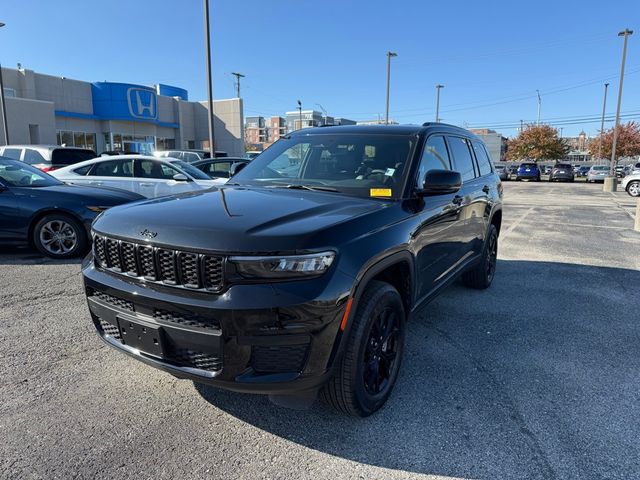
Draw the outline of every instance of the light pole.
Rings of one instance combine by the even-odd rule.
[[[240,98],[240,79],[245,77],[245,75],[235,72],[230,73],[237,78],[236,79],[235,85],[236,83],[237,98]]]
[[[437,84],[435,87],[437,92],[436,102],[436,106],[435,121],[436,123],[440,122],[439,114],[440,96],[440,90],[445,86],[441,84]]]
[[[302,129],[302,104],[300,100],[297,100],[298,107],[299,113],[299,129]]]
[[[617,183],[615,175],[616,152],[621,105],[623,83],[628,37],[633,34],[633,31],[627,28],[623,31],[618,33],[618,36],[623,36],[624,38],[619,86],[615,122],[613,137],[611,158],[609,183],[605,180],[604,188],[603,186],[604,191],[615,191],[617,188]]]
[[[391,58],[397,56],[397,53],[389,51],[387,53],[387,75],[386,98],[386,107],[385,124],[389,124],[389,108],[390,86],[390,72]]]
[[[2,68],[0,64],[0,100],[2,104],[1,108],[4,133],[5,145],[9,145],[9,137],[7,120],[5,99],[2,72]],[[0,22],[0,28],[5,26],[6,23]]]
[[[520,120],[520,131],[522,134],[523,130],[523,120]]]
[[[604,130],[605,113],[606,107],[607,94],[609,83],[604,83],[604,94],[602,114],[601,123],[600,138],[598,158],[599,161],[602,160],[603,136]]]
[[[206,71],[208,95],[208,115],[209,137],[209,143],[210,157],[215,159],[215,146],[214,123],[213,100],[211,66],[211,56],[210,33],[209,6],[209,0],[204,0],[205,43],[206,57]]]
[[[538,127],[540,123],[541,102],[541,97],[539,91],[540,90],[536,90],[538,99],[537,118],[537,123]]]
[[[563,137],[563,127],[560,127],[560,139],[564,138]]]
[[[324,114],[324,118],[323,125],[327,125],[328,116],[327,112],[321,104],[317,103],[314,105],[317,105],[321,110]]]

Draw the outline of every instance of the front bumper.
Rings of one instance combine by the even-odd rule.
[[[143,362],[179,377],[236,391],[271,394],[291,394],[320,387],[331,375],[341,336],[339,327],[353,279],[337,270],[331,272],[331,281],[324,276],[311,280],[269,284],[235,285],[220,294],[187,292],[158,285],[148,285],[96,269],[90,255],[83,264],[83,274],[89,309],[98,334],[108,345]]]

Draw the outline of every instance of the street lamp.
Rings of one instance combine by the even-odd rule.
[[[604,94],[602,114],[601,125],[599,150],[598,157],[599,163],[602,159],[603,137],[604,128],[605,114],[606,107],[607,93],[609,83],[604,83]]]
[[[324,120],[323,125],[327,125],[327,123],[328,117],[327,112],[321,104],[317,103],[314,105],[317,105],[321,110],[324,114]]]
[[[208,93],[208,115],[209,137],[209,143],[210,157],[215,158],[214,120],[212,84],[211,67],[211,56],[210,33],[209,8],[209,0],[204,0],[204,11],[205,33],[206,66],[207,85]]]
[[[538,127],[540,123],[541,102],[541,97],[539,91],[540,90],[536,90],[538,99],[537,118],[537,123]]]
[[[302,104],[300,100],[297,100],[298,107],[299,113],[299,129],[302,129]]]
[[[437,84],[435,87],[437,91],[436,108],[435,121],[436,123],[440,122],[439,114],[440,94],[440,90],[445,86],[441,84]]]
[[[6,107],[5,101],[3,80],[2,73],[2,68],[0,64],[0,97],[2,116],[3,125],[5,141],[5,145],[9,145],[9,137],[7,120]],[[6,23],[0,22],[0,28],[5,26]]]
[[[627,28],[623,31],[618,33],[618,36],[624,37],[623,49],[619,85],[615,122],[612,146],[610,169],[610,178],[605,180],[603,188],[604,191],[613,191],[617,190],[617,186],[615,174],[616,152],[621,105],[623,82],[627,47],[628,37],[633,34],[632,30]]]
[[[387,54],[387,76],[386,99],[386,107],[385,124],[389,124],[389,107],[390,85],[390,72],[391,58],[397,56],[397,53],[392,52],[388,50]]]

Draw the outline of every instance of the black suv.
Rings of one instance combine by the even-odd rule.
[[[482,141],[466,130],[438,123],[417,126],[348,126],[302,129],[279,140],[219,188],[113,208],[102,214],[93,225],[94,249],[82,266],[91,317],[101,338],[115,348],[173,375],[237,391],[269,394],[276,403],[301,406],[314,400],[318,392],[334,407],[349,414],[365,416],[377,411],[388,398],[399,372],[409,317],[459,275],[470,288],[488,288],[494,275],[501,220],[502,186]]]

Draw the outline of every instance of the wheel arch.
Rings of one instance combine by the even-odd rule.
[[[36,224],[43,218],[48,215],[53,214],[59,214],[68,216],[72,218],[78,222],[85,228],[84,222],[81,217],[72,211],[63,208],[55,207],[48,207],[50,208],[45,208],[38,211],[33,214],[30,220],[27,233],[27,239],[30,246],[32,247],[34,246],[33,239],[33,235]]]

